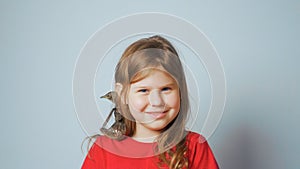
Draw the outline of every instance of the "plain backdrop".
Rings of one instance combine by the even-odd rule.
[[[172,0],[160,1],[83,1],[78,0],[64,1],[27,0],[23,1],[9,0],[0,0],[0,75],[1,79],[0,88],[0,137],[0,168],[7,169],[69,169],[80,168],[85,155],[81,150],[81,144],[86,135],[81,128],[74,110],[72,94],[72,82],[73,72],[77,57],[86,40],[98,29],[114,19],[138,12],[163,12],[182,17],[200,28],[210,39],[218,51],[225,70],[227,81],[227,102],[222,120],[213,136],[208,140],[222,169],[256,169],[260,168],[269,169],[299,169],[300,139],[299,131],[300,115],[300,74],[299,66],[300,58],[300,2],[296,0],[259,0],[245,1],[231,0],[227,1],[205,0],[176,1]]]

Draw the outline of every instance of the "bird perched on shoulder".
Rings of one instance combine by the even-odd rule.
[[[114,107],[110,112],[107,118],[103,124],[102,128],[100,130],[102,133],[111,138],[119,140],[125,139],[123,134],[125,133],[126,129],[124,122],[124,117],[118,112],[116,107]],[[100,98],[104,98],[110,100],[111,102],[116,103],[117,94],[115,91],[111,91],[106,94],[100,97]],[[115,117],[115,121],[109,129],[104,128],[107,124],[112,115],[113,113]]]

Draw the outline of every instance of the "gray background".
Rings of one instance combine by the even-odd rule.
[[[300,168],[298,163],[300,151],[299,120],[300,81],[298,64],[300,51],[299,45],[300,41],[300,2],[295,0],[280,1],[276,0],[267,0],[239,1],[235,0],[223,1],[153,1],[149,2],[133,1],[112,1],[108,2],[92,1],[39,1],[29,0],[25,1],[3,0],[0,3],[0,19],[1,23],[0,32],[1,45],[0,50],[1,103],[0,110],[1,114],[0,123],[1,136],[0,147],[0,168],[6,169],[29,168],[27,169],[80,168],[84,157],[80,147],[85,135],[79,124],[73,107],[72,88],[72,77],[76,59],[82,46],[92,33],[112,20],[127,15],[138,12],[163,12],[173,14],[185,18],[201,29],[210,39],[218,50],[225,69],[228,91],[227,102],[223,118],[215,133],[209,140],[210,144],[221,167],[225,169],[284,168],[293,169]]]

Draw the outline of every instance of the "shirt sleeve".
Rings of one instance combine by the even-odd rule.
[[[189,168],[194,169],[219,169],[219,167],[214,156],[212,151],[208,143],[202,136],[198,135],[198,136],[191,139],[189,148],[190,154]]]
[[[99,169],[99,167],[101,167],[99,162],[101,158],[102,160],[103,158],[101,156],[102,152],[103,153],[101,148],[97,145],[94,143],[92,147],[90,149],[84,161],[81,169]]]

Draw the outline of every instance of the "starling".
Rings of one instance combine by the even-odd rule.
[[[126,129],[124,122],[124,118],[117,110],[115,106],[110,112],[108,116],[103,124],[102,128],[100,130],[102,133],[111,138],[119,140],[125,139],[123,138],[126,136],[122,135],[125,133]],[[116,97],[117,97],[117,93],[113,91],[111,91],[106,94],[100,97],[101,98],[105,98],[109,100],[114,103],[115,103]],[[109,129],[104,128],[107,124],[112,115],[114,113],[115,121]]]

